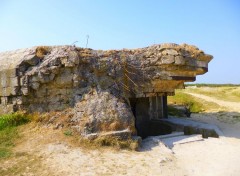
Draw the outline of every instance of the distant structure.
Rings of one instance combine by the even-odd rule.
[[[73,115],[69,116],[72,125],[83,135],[89,135],[104,132],[108,132],[127,131],[131,134],[136,133],[141,136],[145,137],[153,133],[153,129],[158,128],[157,121],[163,118],[167,118],[167,96],[174,95],[174,89],[184,88],[184,82],[195,81],[196,75],[205,74],[208,70],[208,64],[213,57],[198,49],[197,47],[185,44],[179,45],[170,43],[166,44],[154,45],[149,47],[137,49],[110,50],[106,51],[83,48],[78,48],[74,46],[41,46],[0,53],[0,113],[8,113],[20,110],[25,110],[30,113],[36,111],[40,112],[61,111],[70,109]]]

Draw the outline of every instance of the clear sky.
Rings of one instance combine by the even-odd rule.
[[[108,49],[139,48],[154,44],[166,43],[170,42],[177,43],[186,43],[195,45],[207,53],[212,54],[214,58],[209,65],[209,72],[196,78],[198,83],[231,83],[240,84],[240,0],[138,0],[35,0],[0,0],[0,52],[3,51],[39,45],[60,45],[71,44],[78,40],[77,46],[82,47],[86,47],[86,36],[89,35],[89,40],[88,47],[95,49]]]

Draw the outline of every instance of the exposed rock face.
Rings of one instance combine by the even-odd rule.
[[[129,98],[161,96],[162,95],[173,95],[176,88],[183,88],[184,81],[194,81],[197,74],[204,74],[208,69],[208,62],[212,59],[212,55],[207,55],[196,47],[185,44],[180,45],[174,44],[161,44],[140,49],[126,50],[128,49],[103,51],[81,48],[77,48],[73,46],[36,47],[8,52],[0,53],[0,94],[1,100],[0,113],[6,113],[18,110],[26,110],[29,112],[36,112],[60,111],[69,108],[74,108],[74,115],[71,121],[78,126],[81,133],[92,133],[102,131],[114,131],[128,129],[134,133],[134,116],[131,110]]]

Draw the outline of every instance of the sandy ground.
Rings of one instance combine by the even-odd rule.
[[[52,156],[45,161],[53,168],[58,169],[54,172],[58,175],[132,175],[177,175],[194,175],[198,176],[207,175],[225,175],[239,175],[240,171],[239,163],[240,159],[240,154],[239,150],[240,142],[233,139],[228,139],[225,138],[221,139],[210,139],[202,141],[185,144],[177,145],[172,148],[172,150],[169,149],[161,143],[155,143],[152,141],[145,142],[143,151],[139,152],[117,151],[95,151],[85,153],[78,149],[71,149],[62,144],[55,145],[53,144],[44,149],[44,155]]]
[[[174,145],[171,149],[165,146],[163,142],[156,140],[158,137],[151,137],[144,140],[140,151],[115,150],[107,148],[95,149],[95,150],[77,147],[66,140],[66,136],[59,135],[59,130],[53,130],[38,128],[35,127],[26,132],[24,142],[20,142],[15,149],[17,153],[26,153],[39,162],[41,164],[30,164],[18,172],[12,172],[12,175],[41,175],[84,176],[91,176],[124,175],[133,176],[137,175],[142,176],[204,176],[240,176],[240,123],[228,123],[219,121],[215,114],[207,113],[205,114],[193,114],[192,120],[206,122],[218,125],[224,135],[219,138],[210,138],[188,143]],[[2,170],[7,170],[13,166],[14,162],[18,164],[15,158],[1,163]],[[228,107],[228,103],[220,105]],[[176,138],[174,142],[178,142],[179,138]],[[70,136],[68,140],[72,140]],[[22,161],[29,161],[29,159]]]

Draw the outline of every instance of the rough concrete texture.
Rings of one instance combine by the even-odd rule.
[[[19,110],[25,110],[29,112],[40,112],[59,111],[69,108],[73,108],[73,116],[70,120],[75,127],[83,134],[89,134],[101,131],[119,131],[127,129],[134,133],[134,116],[130,108],[129,98],[148,97],[166,95],[173,95],[176,88],[183,88],[184,81],[194,81],[197,74],[204,74],[208,69],[208,62],[213,58],[194,46],[184,44],[180,45],[174,44],[161,44],[139,49],[107,50],[109,51],[95,50],[87,48],[78,48],[74,46],[42,46],[0,53],[0,96],[1,98],[0,113],[7,113]]]

